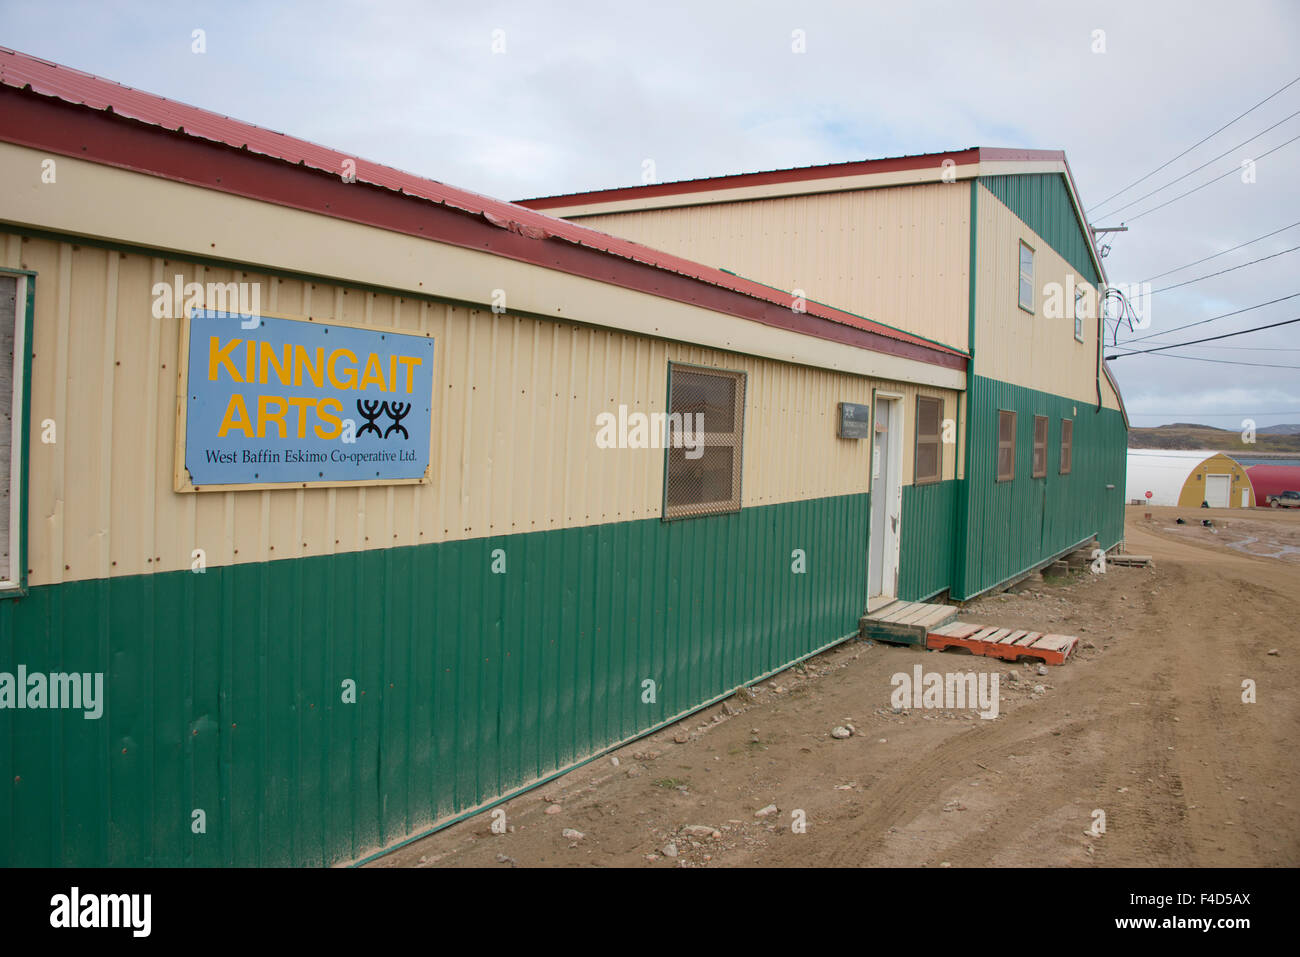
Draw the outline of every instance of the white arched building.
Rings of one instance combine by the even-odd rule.
[[[1205,501],[1211,507],[1225,508],[1250,507],[1254,506],[1254,495],[1246,468],[1226,454],[1209,450],[1128,449],[1125,500],[1134,503],[1169,506],[1198,507]]]

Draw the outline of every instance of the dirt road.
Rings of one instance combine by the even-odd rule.
[[[960,620],[1079,635],[1078,657],[1040,677],[1032,666],[852,641],[724,703],[581,768],[504,806],[506,834],[493,834],[488,812],[376,860],[371,866],[963,866],[1016,865],[1247,866],[1300,864],[1300,696],[1296,692],[1300,671],[1300,568],[1290,553],[1258,558],[1237,546],[1245,520],[1257,541],[1297,542],[1300,512],[1129,509],[1126,550],[1155,557],[1154,569],[1121,568],[1032,584],[1020,593],[983,598],[961,611]],[[973,709],[892,708],[892,675],[926,671],[998,674],[1000,714],[987,721]],[[855,732],[845,740],[831,737],[831,729],[848,724]],[[1254,682],[1255,703],[1242,701],[1246,680]],[[1173,524],[1180,514],[1196,528]],[[1208,517],[1219,532],[1198,525]]]

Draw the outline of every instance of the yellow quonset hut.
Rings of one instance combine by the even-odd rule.
[[[329,864],[352,861],[480,809],[853,634],[866,603],[873,464],[895,496],[922,471],[936,488],[962,477],[961,444],[942,441],[942,422],[962,423],[967,354],[955,348],[510,204],[495,202],[3,49],[0,56],[0,300],[13,354],[5,483],[11,502],[0,632],[0,865]],[[206,322],[248,339],[286,334],[285,347],[355,338],[358,376],[400,335],[432,351],[429,398],[411,446],[427,440],[412,478],[263,468],[313,439],[267,422],[258,438],[202,433],[205,388],[245,388],[252,401],[276,371],[243,374]],[[636,415],[703,415],[694,448],[637,447]],[[883,401],[899,414],[889,428],[859,439],[862,409]],[[302,367],[274,384],[282,404],[314,387]],[[197,481],[228,441],[240,472]],[[610,415],[618,425],[612,449],[601,435]],[[882,589],[912,587],[881,573]]]
[[[1215,508],[1249,508],[1255,505],[1255,494],[1247,469],[1229,455],[1208,450],[1129,449],[1128,454],[1126,499],[1130,501],[1160,506],[1199,507],[1203,502]]]

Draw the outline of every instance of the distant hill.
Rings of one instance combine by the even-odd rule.
[[[1192,423],[1177,423],[1150,428],[1130,428],[1128,440],[1128,447],[1177,450],[1208,449],[1234,454],[1287,453],[1300,454],[1300,425],[1280,425],[1257,429],[1254,444],[1243,443],[1240,431]]]

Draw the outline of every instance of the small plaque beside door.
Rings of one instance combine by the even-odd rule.
[[[870,409],[869,405],[844,402],[840,402],[839,407],[839,424],[838,437],[849,439],[861,439],[869,437],[871,433],[870,416]]]

